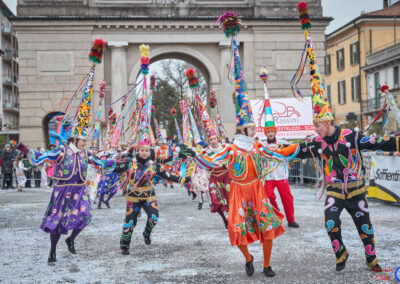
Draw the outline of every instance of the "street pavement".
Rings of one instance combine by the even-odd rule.
[[[342,214],[343,239],[350,255],[345,271],[335,272],[335,259],[324,225],[324,202],[316,199],[313,192],[305,187],[293,186],[292,190],[295,200],[295,209],[296,221],[301,225],[299,229],[287,228],[287,232],[274,241],[271,264],[277,275],[273,278],[266,278],[262,272],[263,266],[262,245],[258,243],[249,246],[250,253],[254,256],[255,273],[250,279],[245,273],[244,265],[245,261],[239,250],[230,245],[228,234],[219,215],[210,213],[209,204],[205,204],[202,210],[197,210],[197,201],[192,201],[185,191],[178,186],[172,189],[158,185],[156,189],[160,211],[159,221],[152,235],[152,246],[145,246],[142,235],[147,215],[143,213],[134,232],[129,256],[120,255],[119,240],[125,213],[125,199],[118,193],[111,201],[111,209],[94,209],[94,217],[91,224],[78,236],[75,242],[77,254],[73,255],[68,252],[65,242],[65,236],[61,237],[57,250],[57,263],[53,266],[47,266],[47,260],[50,244],[49,235],[40,230],[40,224],[51,194],[51,189],[27,189],[20,193],[15,190],[0,190],[0,283],[7,283],[380,283],[384,282],[397,283],[393,270],[400,266],[400,207],[376,201],[370,201],[371,218],[375,228],[376,249],[380,265],[391,272],[375,274],[368,270],[364,263],[365,259],[363,247],[350,216],[344,210]],[[397,274],[400,280],[400,268]]]

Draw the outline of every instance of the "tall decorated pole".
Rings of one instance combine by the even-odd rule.
[[[250,104],[242,66],[240,59],[238,46],[235,38],[240,31],[242,25],[237,13],[233,12],[227,12],[220,16],[217,22],[219,22],[222,29],[227,38],[231,38],[232,42],[233,60],[233,69],[228,71],[233,73],[235,88],[235,94],[236,122],[236,128],[239,129],[253,126],[255,125],[253,116]]]
[[[157,121],[156,116],[155,117],[156,111],[154,105],[152,107],[152,115],[155,127],[156,135],[158,140],[159,139],[161,142],[163,139],[162,134]]]
[[[216,93],[215,90],[211,90],[210,92],[209,105],[210,103],[211,113],[213,115],[215,123],[216,124],[219,135],[219,136],[224,138],[228,136],[227,135],[224,127],[221,120],[218,108],[217,103]]]
[[[100,141],[101,127],[101,123],[102,105],[105,94],[106,82],[103,80],[100,81],[99,100],[99,106],[98,111],[96,115],[94,128],[92,138],[92,146],[95,147],[99,147]]]
[[[178,138],[178,142],[179,144],[183,144],[184,143],[180,130],[179,125],[177,119],[177,113],[175,108],[171,108],[171,114],[173,118],[175,123],[177,136]]]
[[[269,75],[265,65],[260,71],[260,78],[263,82],[264,88],[264,111],[265,119],[264,132],[270,131],[274,131],[277,132],[277,129],[275,125],[270,102],[267,87],[267,83],[269,79]]]
[[[188,108],[187,101],[185,100],[181,100],[180,102],[179,100],[182,117],[182,122],[183,140],[185,145],[190,146],[191,137],[191,133],[189,124],[188,115]]]
[[[311,27],[311,22],[307,4],[303,1],[298,3],[298,9],[301,26],[304,31],[305,39],[305,47],[300,65],[292,80],[292,87],[295,97],[302,98],[302,95],[297,86],[303,72],[307,59],[309,63],[310,79],[310,83],[312,91],[313,122],[315,123],[334,120],[332,112],[330,108],[329,101],[324,88],[319,68],[317,62],[309,31]],[[306,52],[307,56],[304,56]]]
[[[77,114],[76,123],[72,132],[72,137],[86,139],[88,138],[88,131],[92,99],[93,85],[96,64],[100,64],[102,61],[103,53],[107,43],[100,39],[94,39],[89,55],[89,59],[93,64],[92,66],[84,88],[84,91],[80,106]]]
[[[187,78],[189,82],[189,86],[192,90],[195,96],[195,103],[200,116],[199,119],[201,119],[203,126],[204,129],[207,135],[208,140],[209,139],[215,136],[217,137],[218,136],[215,128],[201,99],[198,92],[199,82],[199,81],[195,73],[195,69],[189,68],[186,73]]]

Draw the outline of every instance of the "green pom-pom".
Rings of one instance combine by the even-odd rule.
[[[310,22],[304,24],[300,27],[304,30],[307,29],[310,29],[312,26]]]

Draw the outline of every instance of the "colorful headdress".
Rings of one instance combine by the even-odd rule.
[[[269,77],[267,69],[266,71],[266,66],[260,70],[260,77],[264,84],[264,109],[265,119],[264,132],[270,131],[274,131],[277,132],[277,129],[274,123],[274,119],[272,113],[268,92],[266,84],[267,84]]]
[[[195,97],[195,102],[197,109],[200,114],[200,118],[201,120],[208,139],[212,138],[210,137],[218,136],[217,132],[214,126],[200,97],[198,93],[199,80],[198,79],[194,69],[189,68],[186,73],[187,79],[188,79],[190,88],[193,90]]]
[[[147,79],[146,75],[148,74],[150,61],[149,58],[149,46],[143,44],[139,46],[141,57],[141,72],[143,75],[143,91],[141,101],[141,110],[139,114],[139,128],[138,143],[138,148],[150,148],[150,144],[151,134],[150,130],[151,112],[151,98],[148,98],[147,93]]]
[[[310,81],[312,92],[313,121],[315,123],[334,120],[334,118],[330,107],[328,98],[325,92],[316,58],[309,31],[311,27],[311,23],[307,5],[305,2],[299,2],[297,6],[302,27],[304,31],[306,43],[301,62],[299,67],[291,82],[294,95],[299,98],[303,97],[297,86],[303,72],[306,61],[306,56],[304,56],[304,52],[306,52],[308,57],[310,74]]]
[[[243,70],[240,59],[238,46],[235,37],[240,31],[241,26],[241,22],[239,18],[237,13],[231,12],[226,12],[216,21],[220,23],[227,38],[232,37],[233,55],[233,68],[235,87],[235,101],[238,106],[236,109],[237,110],[236,115],[237,128],[239,129],[255,125],[247,91],[246,83],[245,83]],[[229,72],[233,72],[230,69]]]
[[[101,63],[104,50],[107,44],[101,39],[95,39],[91,48],[89,55],[89,59],[93,64],[86,82],[82,99],[77,116],[77,120],[75,125],[71,133],[71,137],[82,139],[88,139],[88,131],[91,106],[92,101],[93,83],[96,63]]]

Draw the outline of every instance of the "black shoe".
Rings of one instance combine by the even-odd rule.
[[[348,252],[344,260],[342,261],[344,262],[338,263],[336,265],[336,271],[341,271],[345,268],[347,259],[348,259],[349,255]]]
[[[199,203],[198,208],[200,211],[202,208],[203,203]]]
[[[263,272],[267,277],[273,277],[277,274],[272,270],[271,266],[267,266],[269,267],[264,267]]]
[[[198,195],[193,192],[192,195],[192,200],[195,200],[197,196]]]
[[[247,262],[246,261],[245,267],[246,273],[248,276],[252,276],[254,273],[254,268],[253,263],[254,259],[252,255],[251,256],[251,261]]]
[[[53,263],[57,261],[56,256],[56,252],[50,252],[48,259],[48,264]]]
[[[371,267],[371,271],[376,272],[374,273],[378,273],[382,272],[382,269],[379,264],[375,264],[377,265]]]
[[[175,187],[172,185],[170,185],[171,190],[173,188]]]
[[[97,207],[97,209],[102,209],[101,204],[101,203],[100,201]]]
[[[225,223],[225,228],[228,229],[228,222],[227,221],[223,223]]]
[[[151,245],[151,241],[150,234],[148,237],[144,231],[143,234],[144,240],[146,245]]]
[[[291,222],[293,223],[288,223],[288,227],[295,228],[299,228],[299,225],[295,222]]]
[[[110,208],[109,201],[105,201],[107,202],[104,202],[107,208]]]
[[[130,253],[128,248],[121,248],[121,251],[122,255],[129,255]]]
[[[74,247],[74,242],[69,239],[71,238],[67,238],[66,241],[67,246],[70,253],[75,254],[76,254],[76,251]]]

